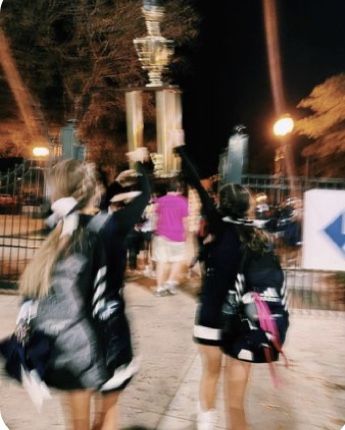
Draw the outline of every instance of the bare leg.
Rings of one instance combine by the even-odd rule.
[[[147,239],[144,242],[144,264],[147,266],[149,266],[151,262],[151,241]]]
[[[185,263],[184,261],[179,261],[181,262],[175,262],[171,264],[171,268],[169,276],[167,282],[173,284],[177,285],[179,282],[181,277],[181,273],[182,273],[184,269]]]
[[[151,264],[152,272],[153,276],[156,276],[156,272],[157,266],[156,262],[153,260],[151,260]]]
[[[119,430],[119,420],[118,401],[120,392],[113,392],[106,394],[97,394],[95,408],[95,421],[93,425],[92,430]]]
[[[248,430],[244,408],[245,395],[250,372],[251,367],[250,363],[234,359],[230,357],[226,357],[226,365],[224,386],[225,390],[225,408],[228,421],[228,428],[235,430]]]
[[[149,277],[154,277],[155,275],[155,263],[152,259],[152,240],[148,240],[150,241],[147,241],[147,250],[146,263],[145,263],[147,268]]]
[[[203,410],[207,410],[214,409],[215,405],[217,390],[217,386],[221,370],[222,354],[220,348],[213,346],[203,345],[199,345],[199,351],[201,356],[202,362],[202,373],[200,385],[200,405]]]
[[[94,396],[93,398],[94,402],[94,414],[92,430],[100,430],[102,425],[103,419],[103,396],[101,393],[97,392]]]
[[[71,392],[67,395],[69,410],[70,410],[71,428],[74,430],[84,430],[89,429],[90,425],[90,401],[92,393],[91,391],[83,390],[76,390]]]
[[[156,270],[157,288],[158,290],[162,288],[164,285],[167,279],[169,270],[170,268],[170,264],[168,263],[157,261],[156,264]]]

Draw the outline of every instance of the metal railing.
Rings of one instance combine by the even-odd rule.
[[[45,198],[44,172],[45,166],[43,162],[33,161],[26,161],[22,164],[15,167],[12,171],[8,171],[0,176],[0,286],[7,286],[16,281],[22,272],[26,264],[42,241],[43,237],[43,225],[42,214]]]
[[[339,315],[345,312],[345,273],[338,272],[307,270],[296,266],[291,268],[285,268],[285,274],[289,295],[289,309],[302,309],[326,311],[339,311]]]
[[[345,315],[345,272],[340,272],[309,270],[303,268],[301,262],[301,243],[292,244],[286,226],[277,229],[277,231],[270,233],[282,263],[288,288],[290,309],[303,309],[325,311],[340,311],[340,315]],[[303,205],[303,193],[309,190],[316,189],[345,190],[345,178],[320,178],[298,177],[288,178],[281,176],[259,175],[243,175],[242,184],[250,189],[254,196],[260,194],[266,195],[266,202],[273,208],[278,209],[283,207],[291,196],[291,185],[293,185],[295,193],[294,197],[298,197]]]
[[[304,192],[315,188],[324,189],[345,189],[345,178],[324,178],[302,177],[298,177],[288,178],[283,176],[265,175],[249,175],[242,175],[242,185],[243,185],[249,188],[255,193],[261,192],[266,194],[270,202],[278,204],[282,202],[291,196],[291,185],[293,185],[297,195],[302,198]]]
[[[44,171],[46,167],[43,162],[27,161],[12,170],[0,175],[0,288],[15,287],[17,281],[25,266],[41,243],[45,235],[43,218],[46,210],[45,197]],[[289,292],[290,308],[296,309],[345,311],[345,272],[331,272],[304,270],[301,265],[301,244],[291,244],[286,236],[286,229],[282,228],[270,233],[280,256]],[[262,175],[245,175],[242,182],[255,194],[265,193],[270,204],[278,206],[284,203],[290,195],[290,183],[286,178]],[[345,179],[304,178],[293,178],[296,187],[300,192],[302,197],[304,191],[314,188],[345,189]]]

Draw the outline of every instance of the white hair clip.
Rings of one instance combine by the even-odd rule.
[[[54,213],[47,221],[48,225],[56,224],[61,220],[63,220],[63,226],[62,231],[60,237],[67,235],[71,236],[73,232],[77,229],[79,221],[79,216],[75,209],[78,203],[76,199],[72,197],[65,197],[67,198],[62,198],[54,202],[51,207]]]

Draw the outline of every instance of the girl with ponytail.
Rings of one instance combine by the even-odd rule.
[[[64,160],[52,167],[47,176],[47,187],[52,203],[53,214],[48,220],[53,229],[27,266],[20,280],[20,292],[25,300],[20,315],[30,309],[30,328],[32,333],[43,333],[50,346],[49,357],[44,364],[43,380],[46,385],[66,392],[70,413],[71,429],[76,430],[118,430],[118,397],[138,368],[133,356],[122,291],[123,284],[114,285],[115,278],[113,266],[117,265],[116,254],[112,255],[112,248],[137,221],[150,198],[149,182],[142,164],[147,157],[147,152],[143,147],[129,154],[130,161],[137,162],[142,190],[123,216],[126,222],[122,224],[120,211],[116,213],[100,212],[94,216],[95,202],[100,199],[100,190],[93,164],[72,160]],[[94,424],[90,426],[90,403],[93,392],[97,394]]]
[[[250,207],[251,198],[248,190],[240,185],[230,183],[223,186],[219,191],[217,207],[201,184],[198,174],[189,159],[180,141],[174,150],[181,156],[183,168],[190,185],[195,188],[199,195],[208,226],[208,235],[204,241],[206,249],[204,253],[205,273],[203,277],[200,297],[194,325],[194,339],[199,345],[199,350],[202,361],[202,374],[200,384],[197,425],[197,430],[214,430],[216,426],[216,412],[215,405],[218,383],[222,367],[222,362],[224,347],[222,309],[229,292],[235,290],[235,284],[240,269],[244,245],[256,252],[264,252],[267,247],[268,239],[264,234],[255,228],[246,221]],[[225,385],[227,394],[226,409],[230,427],[237,430],[244,430],[248,428],[246,422],[244,410],[245,393],[251,364],[250,359],[244,360],[226,355]],[[243,351],[250,355],[250,347],[246,343],[246,339],[240,339]]]

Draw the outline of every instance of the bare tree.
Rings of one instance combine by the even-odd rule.
[[[123,95],[117,90],[124,87],[144,85],[146,78],[140,67],[133,44],[133,38],[146,34],[145,23],[141,12],[142,0],[47,0],[36,0],[30,4],[19,0],[5,0],[1,14],[1,24],[10,38],[13,53],[25,82],[32,94],[40,103],[49,125],[63,124],[66,119],[77,118],[79,135],[85,143],[91,142],[90,153],[102,153],[94,148],[99,144],[106,145],[109,149],[123,145],[125,141],[125,115]],[[166,5],[166,19],[162,26],[164,35],[175,40],[177,47],[172,79],[178,81],[178,77],[188,72],[188,61],[184,56],[179,54],[180,47],[193,45],[197,35],[198,18],[192,6],[192,2],[187,0],[167,0]],[[148,96],[145,100],[145,115],[148,120],[153,119],[153,105]]]

